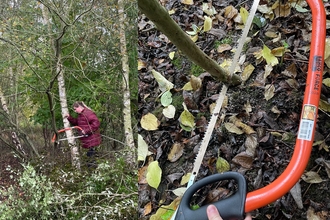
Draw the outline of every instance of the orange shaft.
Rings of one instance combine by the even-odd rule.
[[[249,212],[256,209],[268,205],[284,195],[298,182],[306,167],[311,153],[317,116],[317,111],[319,103],[321,91],[325,44],[326,32],[326,18],[324,6],[321,0],[307,0],[308,3],[312,11],[312,36],[310,50],[309,65],[308,69],[307,80],[304,97],[301,117],[301,121],[293,155],[290,162],[285,170],[277,179],[267,186],[249,193],[247,195],[245,207],[245,212]],[[308,131],[310,132],[305,133],[305,127]],[[306,127],[308,125],[311,127]]]

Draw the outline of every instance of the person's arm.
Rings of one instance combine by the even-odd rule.
[[[67,115],[67,117],[66,117],[70,123],[71,125],[75,126],[79,125],[77,123],[77,118],[73,118],[71,115]]]

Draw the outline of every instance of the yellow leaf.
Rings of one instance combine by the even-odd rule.
[[[194,4],[193,0],[181,0],[181,3],[184,4],[189,5],[193,5]]]
[[[265,86],[265,91],[264,96],[267,101],[271,99],[274,95],[275,89],[274,85],[270,84],[269,84]]]
[[[243,133],[249,134],[256,133],[253,129],[253,128],[247,125],[240,121],[236,121],[235,124],[238,128],[240,128],[245,132]]]
[[[252,64],[250,64],[244,68],[243,72],[241,77],[244,82],[250,77],[255,68]]]
[[[286,51],[285,47],[277,47],[279,48],[275,48],[271,50],[271,52],[274,56],[281,57],[283,56]]]
[[[188,173],[184,175],[181,179],[180,185],[184,185],[184,184],[188,183],[189,179],[190,179],[191,173]]]
[[[193,90],[192,86],[190,81],[186,83],[182,89],[186,91],[190,91]]]
[[[311,171],[309,171],[305,173],[302,176],[302,178],[305,182],[310,183],[320,183],[324,181],[322,179],[317,172]]]
[[[204,23],[204,32],[206,32],[210,30],[211,30],[212,26],[212,19],[210,17],[206,16],[204,16],[204,20],[205,18]]]
[[[142,129],[143,127],[146,130],[157,130],[160,123],[159,122],[155,115],[154,115],[151,113],[147,113],[146,115],[142,116],[142,117],[140,121]]]
[[[139,59],[138,62],[138,70],[140,70],[144,68],[146,68],[146,63],[143,61]]]
[[[264,79],[266,79],[271,73],[273,69],[273,67],[271,65],[267,64],[266,64],[265,68]]]
[[[159,166],[158,161],[154,161],[150,163],[147,170],[146,179],[149,185],[154,188],[157,189],[160,183],[161,179],[162,171],[160,167]]]
[[[278,59],[272,54],[270,49],[265,45],[263,47],[262,53],[262,57],[266,60],[267,64],[271,64],[269,65],[274,66],[278,64]]]
[[[328,87],[330,87],[330,78],[327,78],[323,79],[322,83]]]
[[[175,53],[175,51],[173,51],[169,53],[169,57],[172,61],[173,60]]]
[[[193,35],[195,36],[190,36],[191,40],[194,42],[196,42],[198,39],[198,35]]]
[[[148,152],[148,146],[146,142],[145,142],[143,138],[139,133],[138,136],[138,161],[145,161],[146,156],[147,158]]]
[[[240,9],[240,13],[243,23],[243,24],[247,24],[246,23],[249,13],[244,7],[241,7]]]
[[[230,132],[233,133],[238,134],[242,134],[245,133],[234,124],[229,122],[228,122],[224,124],[226,129]]]
[[[330,104],[327,102],[321,99],[320,98],[319,104],[319,108],[324,111],[326,112],[330,112]]]

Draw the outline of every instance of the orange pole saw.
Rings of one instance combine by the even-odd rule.
[[[198,181],[187,189],[182,198],[174,220],[189,220],[194,219],[207,220],[206,209],[206,205],[196,210],[192,210],[190,206],[190,201],[195,192],[208,184],[223,180],[234,179],[238,184],[238,191],[233,195],[226,199],[215,202],[214,204],[220,212],[223,219],[232,220],[242,219],[246,213],[267,205],[275,201],[284,195],[297,183],[304,172],[309,160],[312,149],[318,112],[321,90],[324,59],[326,31],[326,18],[325,9],[322,0],[307,0],[312,12],[312,36],[310,48],[310,53],[308,71],[300,121],[299,127],[294,150],[292,157],[287,167],[281,175],[274,181],[270,184],[264,187],[251,192],[246,193],[247,188],[245,178],[240,174],[236,172],[226,172],[222,174],[217,174],[209,176]]]

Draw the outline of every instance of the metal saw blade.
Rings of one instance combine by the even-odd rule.
[[[208,125],[207,130],[203,139],[197,155],[195,159],[193,170],[187,185],[188,189],[194,182],[200,168],[202,161],[214,129],[224,99],[228,88],[226,85],[223,85],[222,89],[216,102],[216,106],[214,109]],[[244,28],[238,44],[236,52],[235,52],[233,60],[229,69],[230,77],[234,72],[236,66],[248,33],[250,28],[260,0],[254,0],[253,4],[252,6]]]

